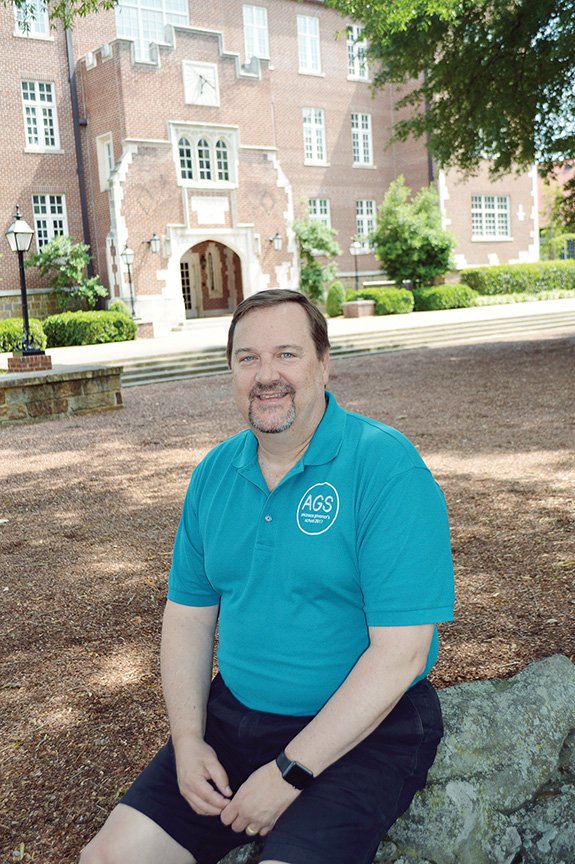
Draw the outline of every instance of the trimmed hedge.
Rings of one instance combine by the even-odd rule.
[[[17,318],[0,320],[0,353],[11,352],[22,349],[23,323],[23,319]],[[47,344],[47,338],[40,321],[36,319],[29,319],[30,331],[35,346],[40,349],[45,349]]]
[[[48,347],[98,344],[136,339],[137,327],[134,321],[128,316],[119,312],[111,311],[81,311],[77,312],[67,312],[49,317],[43,320],[43,325],[48,341]]]
[[[336,317],[342,315],[342,305],[346,298],[346,292],[343,284],[339,281],[335,281],[330,287],[327,295],[326,304],[326,312],[329,317]]]
[[[467,285],[459,284],[447,284],[449,285],[428,286],[414,289],[415,311],[427,311],[457,308],[463,308],[475,306],[477,302],[478,293]]]
[[[462,282],[483,295],[509,294],[516,293],[531,293],[536,294],[543,291],[560,290],[575,290],[575,261],[547,261],[530,264],[499,265],[488,267],[464,270],[459,274]]]
[[[409,290],[401,288],[389,287],[384,288],[372,288],[363,290],[357,293],[352,291],[348,299],[366,299],[375,301],[375,315],[399,314],[406,313],[413,311],[414,303],[413,293]]]

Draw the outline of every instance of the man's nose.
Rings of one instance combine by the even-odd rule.
[[[278,381],[280,376],[275,362],[273,358],[268,359],[264,358],[261,358],[256,375],[256,380],[260,383],[265,384]]]

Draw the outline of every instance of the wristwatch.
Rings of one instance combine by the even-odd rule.
[[[313,773],[308,769],[299,763],[291,760],[287,756],[283,750],[276,759],[276,763],[284,780],[297,789],[302,790],[310,786],[314,779]]]

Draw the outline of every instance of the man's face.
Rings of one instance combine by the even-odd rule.
[[[234,397],[239,411],[256,433],[276,434],[292,430],[303,439],[312,435],[325,411],[324,389],[328,379],[328,353],[322,360],[318,359],[311,335],[309,320],[304,310],[296,303],[287,302],[274,306],[251,310],[238,322],[234,334],[231,363]]]

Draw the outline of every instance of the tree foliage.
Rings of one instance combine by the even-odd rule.
[[[425,187],[410,201],[411,191],[401,175],[397,180],[392,182],[377,213],[376,228],[372,237],[376,256],[382,263],[388,277],[399,283],[406,280],[417,286],[429,283],[437,276],[445,274],[451,268],[451,256],[455,243],[453,235],[441,227],[441,220],[436,191],[431,187]]]
[[[41,275],[47,278],[48,283],[55,293],[59,308],[66,309],[71,306],[84,305],[90,309],[94,308],[99,297],[107,297],[107,290],[101,283],[98,277],[87,278],[85,271],[90,258],[88,245],[74,242],[71,237],[58,235],[42,247],[40,251],[29,256],[25,266],[37,267]]]
[[[341,250],[336,240],[336,231],[323,223],[309,218],[306,214],[306,218],[294,221],[293,227],[297,242],[300,260],[300,288],[313,302],[321,302],[324,297],[326,286],[335,278],[336,266],[333,261],[323,265],[318,262],[317,257],[329,258],[341,255]]]
[[[85,17],[89,14],[113,8],[118,4],[118,0],[44,0],[44,7],[47,11],[52,26],[59,24],[66,28],[71,28],[76,18]],[[21,20],[25,27],[35,17],[34,4],[26,0],[0,0],[6,6],[12,5],[19,13]]]
[[[374,84],[409,85],[397,105],[408,109],[394,126],[394,139],[404,140],[411,135],[426,136],[432,153],[441,166],[457,166],[466,171],[473,171],[485,157],[492,161],[494,174],[530,167],[536,161],[550,174],[557,162],[575,157],[575,3],[571,0],[398,0],[371,0],[366,4],[353,0],[326,0],[327,4],[364,25],[374,67]]]

